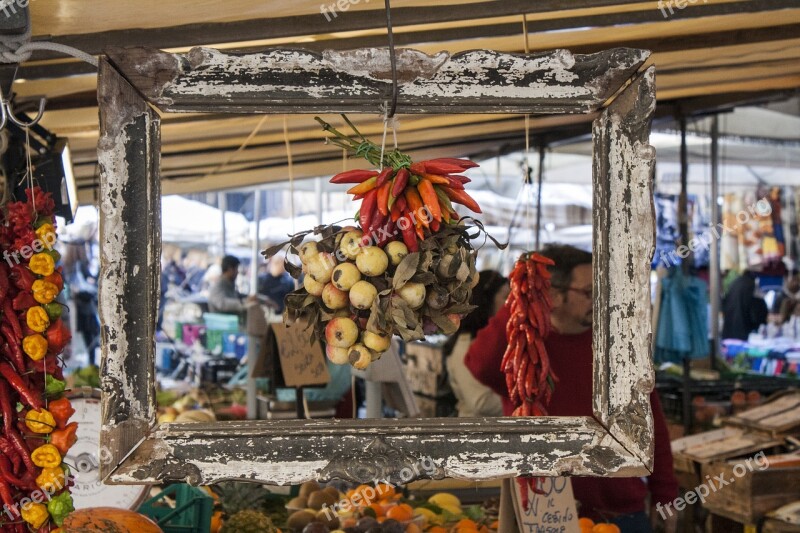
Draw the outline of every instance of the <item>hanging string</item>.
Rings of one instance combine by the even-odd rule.
[[[295,225],[295,191],[294,184],[293,161],[289,137],[287,116],[283,114],[283,129],[288,165],[288,172],[290,187],[290,213],[292,224],[292,234],[296,234]]]
[[[389,108],[388,115],[389,118],[394,117],[397,105],[398,89],[398,80],[396,60],[392,26],[390,0],[385,0],[385,4],[387,27],[389,50],[392,79],[392,92],[391,107]]]
[[[30,191],[33,213],[35,216],[36,212],[35,194],[33,192],[34,183],[33,174],[33,168],[31,156],[30,137],[30,129],[26,127],[25,129],[26,139],[26,166],[27,164],[26,174],[28,182],[28,186]]]
[[[526,113],[524,117],[525,139],[524,168],[523,169],[524,176],[523,183],[523,193],[522,197],[525,202],[525,214],[527,233],[527,238],[526,249],[531,250],[533,228],[531,214],[531,205],[533,201],[533,189],[531,181],[531,172],[529,160],[530,148],[530,115]],[[522,21],[524,41],[524,50],[526,55],[530,53],[528,35],[527,18],[526,14],[523,14]],[[537,189],[537,195],[541,193]],[[538,234],[539,228],[536,228]]]
[[[226,159],[216,167],[199,179],[204,179],[218,174],[222,171],[227,168],[237,155],[244,151],[248,146],[254,137],[258,134],[268,117],[268,115],[264,115],[248,136],[236,150],[228,155]]]
[[[384,161],[385,147],[388,128],[389,120],[388,107],[388,103],[384,106],[385,112],[383,122],[383,131],[381,147],[380,164],[380,169],[382,170],[384,166]]]

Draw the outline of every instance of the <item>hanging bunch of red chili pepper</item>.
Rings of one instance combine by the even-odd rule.
[[[397,150],[383,151],[381,147],[365,139],[349,120],[345,119],[355,132],[359,140],[346,136],[324,121],[317,117],[324,129],[335,135],[328,141],[354,152],[382,170],[350,170],[335,175],[329,182],[336,184],[354,184],[347,192],[354,195],[354,200],[363,200],[358,218],[362,231],[371,234],[380,227],[385,229],[384,235],[392,235],[400,230],[403,241],[412,253],[418,250],[419,242],[440,229],[443,224],[457,224],[460,218],[453,204],[459,204],[476,213],[482,212],[478,204],[465,190],[465,185],[471,181],[463,172],[480,165],[467,159],[440,158],[414,163],[408,156]]]
[[[512,416],[539,416],[547,414],[546,406],[549,402],[557,378],[551,369],[544,341],[550,331],[550,313],[552,307],[549,294],[551,276],[547,268],[554,264],[552,260],[535,253],[522,255],[516,263],[510,277],[510,291],[507,303],[510,307],[511,317],[506,327],[508,343],[501,367],[505,375],[510,398],[516,407]],[[523,498],[523,505],[527,508],[528,487],[535,493],[541,492],[538,486],[539,478],[518,478]]]
[[[38,187],[26,191],[27,201],[9,203],[0,215],[0,248],[3,260],[0,264],[0,410],[3,424],[0,433],[0,498],[7,512],[0,514],[0,531],[20,533],[29,531],[46,532],[57,531],[73,507],[69,487],[69,468],[61,460],[76,440],[77,424],[68,422],[74,411],[64,394],[63,367],[58,357],[72,336],[61,318],[61,304],[55,301],[63,287],[62,268],[57,266],[60,256],[54,248],[56,237],[53,199]]]

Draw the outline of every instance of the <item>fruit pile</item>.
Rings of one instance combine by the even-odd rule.
[[[448,335],[456,332],[464,315],[474,308],[470,304],[471,293],[479,278],[475,267],[476,253],[470,242],[484,229],[480,222],[468,217],[460,218],[453,207],[454,201],[480,213],[479,205],[463,190],[469,179],[459,173],[478,165],[468,160],[445,158],[416,163],[397,150],[387,152],[364,138],[346,117],[361,141],[353,140],[318,118],[325,130],[335,134],[329,141],[354,152],[380,169],[342,172],[331,179],[335,183],[355,183],[348,192],[363,202],[355,218],[359,226],[323,226],[291,236],[291,240],[272,247],[264,252],[267,259],[289,245],[285,268],[296,279],[303,278],[303,287],[287,296],[284,319],[288,324],[300,319],[315,329],[312,339],[325,338],[327,357],[335,364],[348,364],[363,370],[389,348],[392,335],[398,335],[406,341],[420,340],[427,334],[442,333]],[[294,264],[293,257],[299,257],[300,267]],[[304,242],[312,233],[317,239]]]
[[[379,483],[374,486],[362,485],[342,493],[332,486],[324,487],[313,481],[302,484],[299,495],[288,502],[285,507],[291,512],[287,520],[287,531],[299,533],[418,533],[424,532],[439,533],[488,533],[498,528],[496,516],[488,516],[478,507],[464,508],[458,498],[448,493],[437,493],[421,503],[413,500],[405,501],[392,485]],[[345,507],[341,502],[349,502]]]
[[[584,517],[579,519],[579,525],[581,533],[620,533],[620,529],[617,525],[610,523],[596,523],[592,520]]]
[[[3,257],[0,267],[0,355],[0,407],[3,423],[0,441],[0,498],[8,511],[0,517],[0,531],[20,533],[30,531],[44,532],[57,531],[73,508],[70,492],[70,470],[62,460],[76,440],[77,423],[68,423],[74,410],[63,395],[66,387],[59,355],[70,340],[69,328],[61,321],[61,304],[55,301],[64,286],[60,268],[56,266],[61,256],[52,248],[56,241],[54,201],[38,187],[26,191],[27,200],[8,204],[0,214],[0,247]]]

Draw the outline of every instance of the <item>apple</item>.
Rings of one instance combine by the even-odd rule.
[[[332,319],[327,325],[325,331],[325,339],[328,345],[341,348],[349,348],[357,341],[359,332],[357,325],[352,319],[343,317],[338,317]]]
[[[391,339],[389,335],[380,335],[366,330],[362,335],[362,343],[369,349],[379,353],[385,352],[390,347]]]
[[[369,246],[362,248],[361,252],[356,258],[356,265],[361,273],[367,276],[378,276],[384,273],[388,267],[389,259],[385,252],[377,246]]]
[[[377,288],[369,282],[365,280],[362,280],[355,283],[350,289],[349,294],[350,303],[358,309],[365,310],[371,307],[377,295]]]
[[[429,308],[436,310],[440,310],[444,308],[449,301],[449,295],[444,287],[434,287],[427,293],[426,302]]]
[[[318,247],[316,241],[311,241],[301,245],[299,249],[299,255],[301,262],[305,264],[318,254]]]
[[[349,348],[336,347],[330,344],[326,345],[326,355],[329,360],[335,364],[339,365],[348,364],[349,362]]]
[[[421,307],[425,301],[426,295],[426,290],[424,284],[413,282],[408,282],[395,292],[413,309],[417,309]]]
[[[403,242],[397,241],[392,241],[387,244],[384,249],[385,253],[388,255],[390,263],[394,266],[399,265],[402,260],[408,255],[409,251],[407,247]]]
[[[333,269],[335,265],[335,260],[331,254],[324,252],[320,252],[316,255],[312,256],[306,264],[307,273],[316,281],[323,284],[327,283],[330,281]]]
[[[354,344],[350,347],[349,354],[349,361],[352,366],[358,370],[362,370],[368,367],[373,360],[373,355],[370,349],[362,344]]]
[[[322,295],[325,284],[316,282],[311,276],[307,274],[303,279],[303,285],[308,293],[314,296],[320,296]]]
[[[361,240],[364,234],[359,230],[355,229],[345,233],[340,242],[339,249],[347,259],[355,260],[361,251]]]
[[[335,287],[332,283],[328,283],[324,287],[322,294],[322,298],[323,302],[329,309],[333,310],[342,309],[348,306],[349,301],[348,294],[344,291],[342,291]]]
[[[361,278],[361,273],[353,263],[347,262],[338,265],[334,268],[331,276],[332,282],[336,288],[342,291],[349,291],[355,283],[357,283]]]

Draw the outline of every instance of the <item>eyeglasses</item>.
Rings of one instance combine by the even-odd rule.
[[[553,288],[559,289],[567,291],[572,291],[577,292],[581,294],[588,299],[592,299],[593,292],[592,289],[583,289],[572,287],[557,286],[553,286]]]

